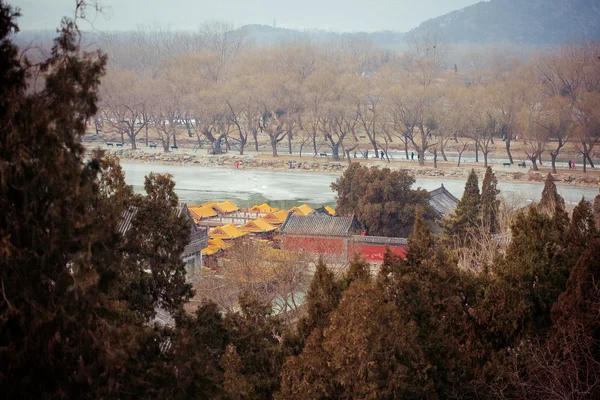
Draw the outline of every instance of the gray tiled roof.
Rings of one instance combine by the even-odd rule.
[[[429,203],[437,213],[439,218],[443,217],[452,213],[455,209],[459,201],[460,200],[450,193],[443,185],[441,187],[436,189],[429,192],[430,198]]]
[[[317,215],[301,216],[290,214],[280,228],[280,234],[322,236],[347,236],[358,227],[354,216],[348,217],[331,216]]]
[[[405,238],[388,237],[372,236],[365,236],[355,235],[351,237],[351,242],[356,243],[381,244],[379,245],[407,245],[407,239]]]

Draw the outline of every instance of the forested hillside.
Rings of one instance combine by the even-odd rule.
[[[595,0],[493,0],[486,2],[482,2],[463,8],[424,22],[417,28],[411,31],[408,35],[419,34],[428,31],[439,31],[446,40],[455,43],[499,43],[508,42],[518,44],[558,44],[566,41],[596,38],[600,38],[600,3]]]

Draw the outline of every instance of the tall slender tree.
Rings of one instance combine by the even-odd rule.
[[[554,179],[550,173],[548,173],[545,183],[540,202],[540,207],[544,210],[550,213],[554,212],[555,206],[564,209],[565,207],[565,203],[563,198],[559,194],[555,184]]]
[[[498,213],[500,201],[497,197],[500,192],[497,187],[497,180],[491,168],[487,166],[482,185],[481,204],[481,211],[482,215],[481,218],[482,226],[491,233],[496,233],[498,230]]]
[[[472,168],[465,185],[465,189],[462,197],[458,204],[456,209],[453,214],[443,220],[442,225],[445,237],[449,240],[460,243],[469,242],[471,238],[471,234],[479,228],[481,221],[481,196],[479,188],[477,175]]]

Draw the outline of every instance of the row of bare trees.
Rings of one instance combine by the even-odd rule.
[[[597,43],[573,44],[531,55],[525,62],[508,56],[481,67],[475,53],[460,66],[447,64],[447,46],[435,34],[416,40],[411,51],[396,53],[375,49],[366,41],[354,40],[335,45],[297,41],[270,47],[257,47],[246,44],[244,32],[218,22],[204,26],[197,36],[188,35],[175,52],[173,41],[159,31],[138,32],[134,39],[115,45],[108,39],[103,42],[111,55],[128,48],[139,64],[115,62],[104,79],[100,120],[110,129],[129,139],[134,149],[139,134],[144,133],[148,144],[149,130],[157,136],[165,151],[176,145],[178,129],[185,128],[192,139],[211,143],[211,153],[218,154],[234,145],[242,155],[250,142],[258,151],[260,138],[269,143],[274,157],[285,142],[290,153],[294,147],[317,154],[325,145],[335,158],[348,157],[364,140],[377,156],[387,157],[390,149],[404,149],[406,158],[414,151],[421,165],[430,156],[436,166],[439,157],[446,161],[448,152],[457,154],[459,166],[464,151],[474,151],[476,160],[488,164],[490,155],[502,143],[510,164],[515,161],[510,147],[516,139],[523,143],[520,148],[536,170],[547,155],[555,171],[557,157],[567,144],[581,154],[584,167],[593,166],[594,149],[600,138],[600,48]]]

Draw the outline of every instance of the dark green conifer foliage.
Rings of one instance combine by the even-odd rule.
[[[473,340],[474,336],[464,321],[469,316],[464,314],[472,298],[471,289],[463,283],[463,278],[451,254],[443,248],[435,248],[430,230],[421,218],[417,216],[413,233],[409,238],[406,259],[390,256],[385,259],[378,281],[387,295],[413,322],[418,335],[418,344],[431,367],[428,372],[433,390],[441,397],[452,397],[464,387],[468,387],[474,378],[477,358],[472,354],[480,354],[479,343]]]
[[[490,284],[485,290],[483,303],[478,311],[481,322],[490,328],[490,341],[501,347],[512,346],[525,335],[542,331],[550,326],[550,310],[560,294],[565,288],[569,266],[564,264],[565,260],[560,245],[554,241],[557,236],[553,231],[553,221],[547,214],[538,211],[537,207],[531,207],[526,211],[520,211],[512,227],[512,239],[504,257],[497,261],[493,269],[494,275]]]
[[[596,225],[598,227],[600,227],[600,194],[598,194],[594,199],[593,207],[593,211],[595,219]]]
[[[481,202],[481,209],[482,215],[481,222],[483,227],[493,234],[498,232],[498,213],[500,201],[497,197],[500,192],[497,187],[497,180],[491,168],[492,167],[487,167],[482,185]]]
[[[542,196],[539,204],[541,209],[551,214],[557,206],[563,209],[565,208],[565,203],[563,198],[559,195],[555,184],[554,179],[550,173],[548,173],[542,193]]]
[[[470,234],[479,228],[481,221],[481,196],[478,184],[478,177],[472,168],[465,185],[465,190],[461,199],[458,204],[454,213],[442,221],[442,226],[444,230],[444,236],[448,239],[458,243],[470,242]]]
[[[177,313],[192,294],[191,287],[185,280],[185,265],[181,258],[184,249],[189,240],[190,224],[178,210],[178,198],[174,191],[174,183],[170,176],[150,173],[145,179],[146,196],[137,198],[135,212],[130,229],[125,233],[123,251],[126,255],[126,263],[122,271],[123,281],[128,282],[122,293],[127,299],[130,306],[147,318],[152,318],[158,306],[172,313]]]
[[[587,247],[571,271],[566,290],[560,296],[552,311],[553,326],[547,341],[540,340],[520,351],[521,355],[526,361],[525,366],[514,372],[519,377],[515,386],[530,399],[567,397],[585,399],[600,398],[600,344],[598,340],[600,336],[600,320],[597,315],[600,308],[600,291],[597,283],[600,279],[600,269],[597,262],[600,257],[600,240],[590,239]]]
[[[329,326],[329,315],[338,305],[342,295],[342,287],[335,279],[333,272],[328,269],[321,258],[317,264],[314,276],[307,294],[306,301],[306,316],[300,319],[297,330],[302,342],[309,336],[312,330],[316,328],[323,329]]]
[[[371,278],[371,268],[368,262],[358,254],[355,254],[353,257],[343,278],[342,286],[344,290],[350,286],[352,282],[358,281],[369,282]]]
[[[172,203],[159,199],[172,191],[172,183],[165,181],[151,189],[148,198],[136,197],[125,184],[119,166],[96,151],[87,162],[81,140],[85,133],[86,121],[96,114],[97,90],[107,59],[100,52],[81,53],[79,31],[72,21],[65,19],[48,59],[32,67],[7,38],[16,28],[12,10],[0,0],[0,211],[0,385],[4,397],[9,398],[175,398],[186,390],[178,385],[168,345],[172,332],[146,324],[158,302],[171,310],[178,309],[189,290],[177,272],[182,260],[173,256],[181,248],[184,229],[169,217],[167,226],[160,230],[163,237],[150,240],[167,255],[161,260],[155,259],[148,242],[131,245],[127,256],[123,250],[124,241],[117,229],[126,208],[135,204],[148,219],[161,212],[171,215]],[[159,276],[151,291],[152,296],[125,295],[124,288],[131,282],[125,278],[131,266],[130,257],[137,257],[143,266],[154,266],[169,278]],[[29,73],[36,74],[37,88],[30,87]],[[149,259],[143,259],[136,253],[145,246]],[[78,16],[86,4],[78,2]]]
[[[178,370],[175,380],[180,391],[174,393],[190,399],[215,398],[223,394],[223,369],[219,366],[225,363],[222,361],[228,341],[228,334],[223,319],[215,303],[205,301],[198,308],[192,317],[183,311],[176,317],[177,329],[171,333],[172,343],[172,354],[168,362]]]
[[[266,303],[257,293],[247,292],[239,296],[240,312],[233,314],[227,314],[224,321],[228,334],[230,344],[234,345],[242,363],[240,373],[248,384],[252,399],[269,399],[279,388],[279,378],[284,359],[284,353],[280,342],[283,331],[281,320],[273,316],[271,304]]]
[[[428,202],[430,195],[423,189],[412,189],[415,180],[407,171],[392,171],[387,168],[380,169],[375,167],[369,168],[362,166],[358,163],[352,163],[340,178],[330,186],[337,192],[337,201],[336,214],[348,216],[354,215],[370,235],[405,237],[409,234],[414,222],[415,210],[420,206],[426,219],[433,220],[434,212]]]
[[[578,257],[582,254],[591,239],[598,236],[598,232],[593,213],[591,204],[583,198],[573,210],[570,224],[566,235],[569,245]]]
[[[342,301],[331,317],[332,325],[323,332],[319,329],[314,329],[307,341],[304,351],[297,357],[293,357],[288,360],[282,374],[282,388],[277,398],[282,400],[302,398],[327,399],[354,398],[424,398],[431,390],[426,371],[427,366],[416,340],[416,334],[413,324],[396,308],[394,304],[386,299],[383,292],[373,283],[355,280],[344,294]]]
[[[407,264],[417,267],[423,262],[431,258],[434,253],[434,238],[430,229],[420,213],[417,212],[413,229],[413,231],[409,237],[408,240],[406,259]]]
[[[228,399],[235,400],[242,400],[256,398],[256,394],[254,391],[252,386],[242,373],[243,365],[242,361],[234,345],[229,344],[225,350],[221,364],[224,371],[224,389]]]

